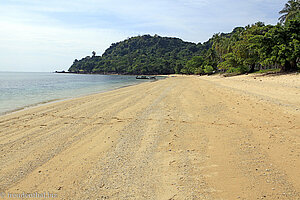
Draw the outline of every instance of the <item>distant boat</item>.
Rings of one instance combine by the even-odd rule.
[[[154,76],[147,76],[141,75],[143,76],[136,76],[136,79],[156,79],[156,77]]]

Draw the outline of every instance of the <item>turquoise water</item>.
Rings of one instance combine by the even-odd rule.
[[[135,76],[102,75],[67,74],[45,73],[19,72],[0,72],[0,114],[2,114],[27,107],[56,100],[69,98],[96,93],[98,93],[126,86],[148,81],[150,80],[139,80],[135,79]]]

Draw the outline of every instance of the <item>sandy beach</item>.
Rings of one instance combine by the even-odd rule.
[[[159,200],[224,199],[228,200],[237,199],[251,200],[258,199],[300,199],[300,75],[293,74],[276,76],[247,75],[223,78],[218,76],[178,76],[119,89],[107,92],[49,104],[6,115],[0,117],[0,193],[4,199],[11,199],[8,195],[27,193],[52,194],[57,199],[148,199]]]

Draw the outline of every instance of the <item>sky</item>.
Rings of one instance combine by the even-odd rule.
[[[118,42],[133,36],[148,34],[152,35],[156,34],[169,37],[177,37],[187,41],[198,43],[207,41],[213,34],[221,32],[231,32],[234,27],[247,25],[260,21],[270,24],[277,24],[279,16],[278,12],[284,7],[285,0],[157,0],[63,0],[0,0],[0,71],[51,72],[57,70],[67,70],[72,64],[75,59],[80,59],[95,52],[100,56],[113,43]]]

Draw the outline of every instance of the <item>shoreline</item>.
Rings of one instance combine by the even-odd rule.
[[[94,75],[112,75],[127,76],[139,76],[143,75],[150,76],[167,76],[171,74],[164,74],[166,75],[162,74],[127,74],[111,73],[101,73],[85,72],[77,72],[61,71],[56,71],[51,73],[64,74],[79,74]]]
[[[45,105],[53,103],[60,102],[73,99],[84,97],[92,95],[99,94],[115,90],[122,88],[128,87],[140,84],[147,83],[145,82],[142,82],[138,83],[133,83],[131,84],[118,87],[105,90],[101,92],[95,92],[87,94],[79,95],[79,96],[63,98],[59,99],[52,99],[45,101],[39,102],[34,104],[30,104],[22,107],[7,111],[3,112],[0,113],[0,117],[3,116],[4,116],[19,112],[33,108],[34,108]],[[157,81],[161,79],[156,80]]]
[[[3,116],[8,115],[14,113],[15,113],[29,109],[40,106],[45,105],[51,103],[60,102],[58,101],[68,100],[66,99],[51,99],[53,100],[43,101],[38,103],[27,105],[22,107],[7,111],[3,112],[0,113],[0,117]]]

